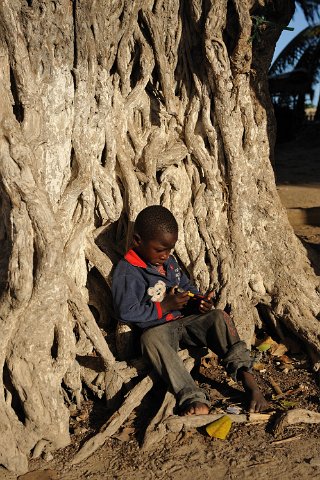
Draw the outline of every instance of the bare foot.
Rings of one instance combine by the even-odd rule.
[[[242,381],[244,387],[246,391],[250,396],[250,401],[249,412],[259,412],[268,409],[268,403],[264,397],[257,384],[255,379],[251,373],[247,371],[243,370],[239,372],[239,377]]]
[[[259,412],[265,410],[269,407],[268,403],[264,397],[260,390],[253,390],[251,393],[250,405],[249,410],[251,412]]]
[[[183,415],[199,415],[208,414],[209,412],[209,408],[206,404],[199,402],[196,401],[191,403],[182,411]]]

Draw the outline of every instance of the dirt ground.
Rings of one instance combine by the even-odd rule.
[[[30,472],[18,478],[21,480],[74,480],[85,479],[100,480],[105,479],[122,480],[151,479],[198,480],[269,479],[320,479],[320,424],[298,424],[286,427],[280,435],[273,436],[273,426],[277,417],[292,408],[304,408],[320,413],[320,389],[305,352],[296,346],[283,357],[270,353],[271,349],[262,352],[256,348],[252,352],[257,370],[256,378],[270,405],[271,418],[268,422],[257,424],[246,423],[240,424],[233,423],[226,440],[214,439],[207,434],[204,428],[196,429],[177,434],[170,433],[150,451],[140,450],[140,444],[148,421],[157,408],[164,392],[152,390],[144,402],[129,418],[122,428],[88,459],[75,466],[70,463],[80,445],[106,421],[107,413],[103,401],[94,404],[89,397],[81,412],[76,412],[71,421],[72,444],[64,449],[39,459],[30,461]],[[319,268],[318,257],[320,250],[320,125],[311,126],[296,140],[277,147],[275,169],[279,194],[296,233],[307,247],[315,269]],[[243,413],[247,403],[242,387],[230,381],[220,366],[211,358],[203,363],[195,373],[196,380],[210,395],[214,409],[224,411],[231,406],[240,408]],[[0,469],[0,480],[17,480],[16,476]],[[275,383],[286,394],[276,400]],[[150,405],[154,406],[154,412],[150,412]]]

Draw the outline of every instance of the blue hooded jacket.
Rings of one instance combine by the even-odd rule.
[[[160,306],[166,292],[174,286],[178,286],[184,290],[188,290],[194,293],[198,294],[199,292],[195,286],[191,284],[186,274],[182,271],[174,257],[171,254],[163,266],[166,272],[166,276],[162,275],[153,265],[145,263],[133,250],[129,250],[123,259],[121,259],[116,268],[113,275],[112,290],[114,309],[117,320],[130,324],[133,324],[143,329],[162,324],[177,318],[183,316],[183,312],[179,311],[172,311],[164,315]]]

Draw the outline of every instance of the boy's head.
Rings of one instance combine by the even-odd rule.
[[[160,205],[155,205],[144,208],[138,215],[135,221],[133,239],[134,249],[145,261],[154,265],[162,265],[167,259],[171,251],[174,247],[178,237],[178,225],[172,213],[166,208]]]

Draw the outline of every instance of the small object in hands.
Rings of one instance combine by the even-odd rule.
[[[189,290],[187,291],[179,287],[176,287],[175,290],[176,293],[187,293],[189,297],[194,297],[196,299],[200,299],[209,303],[211,303],[212,302],[204,297],[206,296],[202,295],[193,293],[190,291]]]
[[[189,297],[195,297],[196,295],[190,291],[186,291],[183,289],[179,287],[176,287],[175,289],[175,293],[187,293]]]

